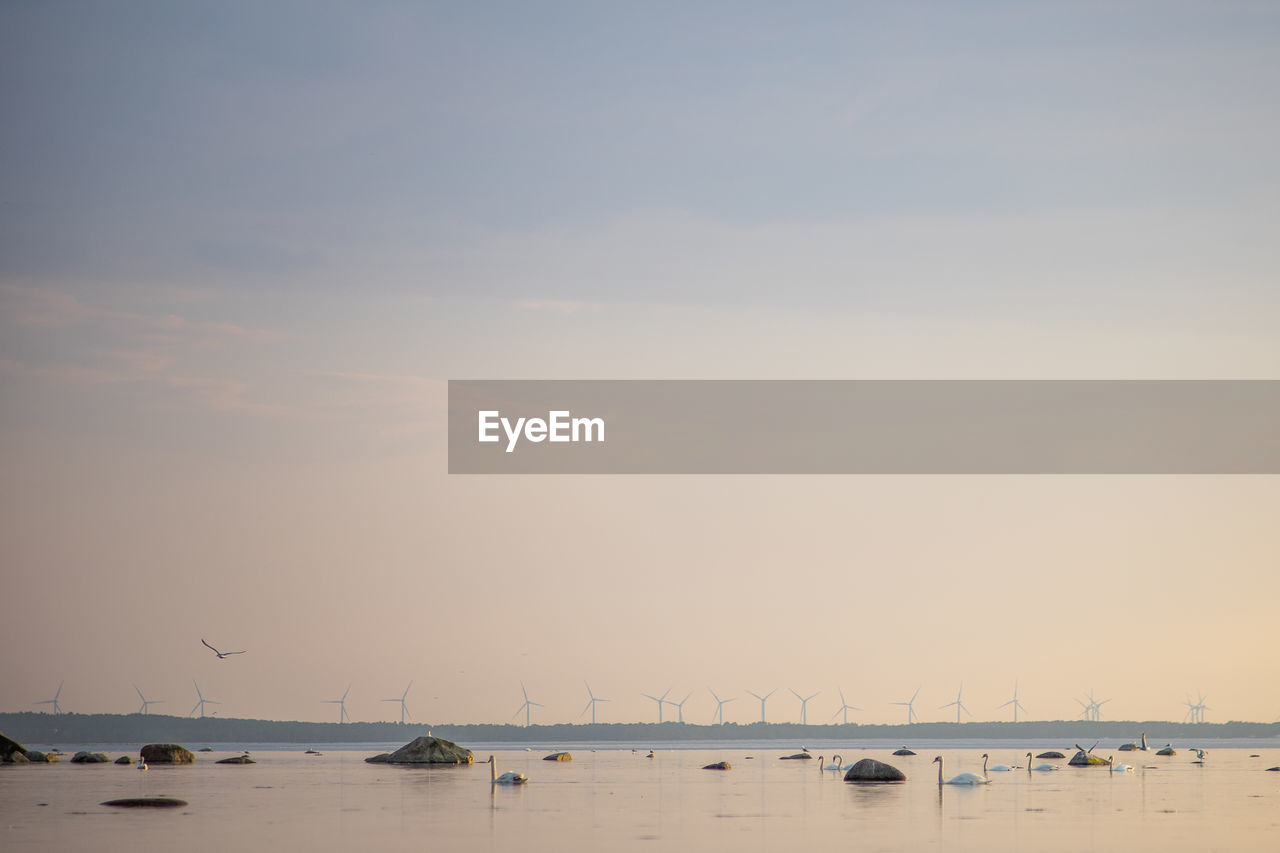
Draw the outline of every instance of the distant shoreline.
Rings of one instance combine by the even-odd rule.
[[[567,745],[581,743],[674,743],[700,741],[734,741],[806,743],[832,740],[847,741],[971,740],[975,739],[1084,741],[1111,740],[1132,741],[1145,732],[1150,743],[1192,739],[1280,739],[1280,722],[1179,723],[1164,721],[1031,721],[1021,722],[917,723],[909,725],[806,725],[783,723],[705,725],[669,722],[660,723],[566,724],[523,726],[483,724],[408,724],[376,722],[327,723],[207,717],[192,718],[152,714],[57,714],[21,712],[0,714],[0,732],[22,743],[65,744],[172,742],[183,743],[274,743],[307,745],[340,743],[405,742],[428,732],[459,743]]]

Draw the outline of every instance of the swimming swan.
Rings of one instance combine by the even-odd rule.
[[[943,760],[942,756],[937,756],[933,761],[939,765],[938,785],[968,785],[987,784],[991,781],[984,776],[966,772],[958,775],[949,780],[944,781],[944,775]]]
[[[993,772],[1007,772],[1016,769],[1012,766],[1003,764],[999,764],[989,768]],[[987,761],[988,757],[985,753],[983,756],[984,760],[984,775],[988,772]]]
[[[517,785],[527,783],[528,779],[524,774],[518,773],[513,771],[498,775],[494,761],[494,756],[490,755],[488,762],[491,766],[491,784]]]
[[[1057,766],[1046,763],[1033,767],[1031,762],[1033,756],[1031,752],[1027,752],[1026,756],[1028,760],[1028,769],[1029,773],[1033,770],[1042,772],[1057,771],[1061,768]]]
[[[1114,756],[1108,756],[1109,768],[1109,772],[1114,773],[1118,773],[1133,772],[1135,768],[1131,765],[1121,764],[1118,765],[1114,764]]]

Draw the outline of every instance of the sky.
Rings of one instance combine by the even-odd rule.
[[[516,722],[525,684],[538,722],[581,722],[590,681],[602,723],[655,720],[654,696],[669,689],[690,722],[710,722],[718,693],[729,721],[752,722],[770,689],[769,720],[798,720],[802,693],[811,723],[833,719],[843,690],[855,722],[897,722],[914,691],[922,719],[948,719],[959,686],[974,720],[1003,718],[1016,681],[1027,719],[1072,719],[1091,689],[1108,719],[1180,719],[1201,690],[1212,722],[1280,719],[1280,653],[1269,630],[1280,589],[1276,477],[465,477],[446,474],[447,379],[1131,379],[1280,379],[1280,9],[1269,3],[219,3],[10,3],[0,12],[0,555],[7,613],[0,621],[0,711],[36,710],[64,682],[60,704],[75,712],[135,712],[140,688],[160,712],[186,714],[196,701],[193,678],[224,716],[328,720],[345,689],[354,720],[395,719],[407,683],[409,713],[425,723]],[[199,641],[248,652],[219,662]]]

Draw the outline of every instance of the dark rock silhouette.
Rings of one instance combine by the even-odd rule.
[[[89,763],[109,763],[110,759],[105,753],[93,753],[86,751],[79,751],[70,759],[71,763],[76,763],[80,764]]]
[[[880,783],[907,781],[904,773],[894,766],[869,758],[865,758],[855,763],[845,774],[844,780],[848,782]]]
[[[572,761],[572,755],[568,752],[556,752],[544,757],[543,760],[548,761]]]
[[[730,770],[731,766],[729,762],[725,761],[722,761],[706,765],[701,769],[708,770]]]
[[[129,808],[167,808],[182,807],[188,805],[187,801],[179,799],[166,797],[146,797],[142,798],[124,798],[102,802],[101,805],[114,807]]]
[[[891,753],[895,756],[913,756],[917,754],[913,751],[905,747],[903,747]]]
[[[142,761],[148,764],[189,764],[194,763],[195,758],[193,753],[178,744],[147,744],[141,748],[140,754]]]
[[[365,760],[369,763],[410,764],[474,764],[473,752],[449,741],[429,736],[417,738],[392,753],[379,755]]]

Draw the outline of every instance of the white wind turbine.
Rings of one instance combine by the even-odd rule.
[[[666,698],[672,688],[668,688],[668,690],[663,693],[661,697],[657,697],[643,692],[642,695],[656,702],[658,711],[658,722],[660,725],[663,721],[663,704],[667,702]]]
[[[32,703],[38,705],[52,705],[52,713],[56,715],[62,713],[61,707],[59,701],[61,690],[65,682],[63,680],[59,685],[55,694],[55,697],[49,700],[43,700]]]
[[[544,707],[541,703],[532,702],[529,698],[525,686],[522,681],[520,683],[524,700],[523,704],[519,707],[513,716],[518,716],[521,711],[525,711],[526,721],[526,727],[531,726],[531,707]]]
[[[150,704],[164,703],[164,700],[147,700],[135,683],[135,690],[138,694],[142,702],[139,711],[136,713],[147,714]]]
[[[678,722],[682,724],[684,723],[683,716],[683,706],[688,700],[692,694],[692,690],[682,701],[678,703],[671,701],[667,703],[677,708],[678,714]]]
[[[1025,713],[1025,709],[1018,700],[1018,681],[1015,679],[1015,687],[1012,699],[998,706],[999,709],[1011,705],[1013,706],[1013,722],[1018,722],[1018,712],[1021,708]]]
[[[1184,722],[1189,720],[1192,724],[1204,723],[1204,711],[1210,709],[1204,703],[1205,698],[1202,692],[1198,690],[1198,697],[1197,701],[1193,703],[1190,699],[1188,694],[1186,702],[1188,709],[1187,715],[1184,716]]]
[[[907,723],[910,724],[914,722],[918,722],[918,715],[915,714],[913,704],[921,688],[919,686],[910,700],[903,702],[894,702],[888,703],[907,707]]]
[[[860,711],[861,709],[855,706],[848,705],[841,688],[838,690],[841,701],[841,707],[836,710],[831,719],[843,712],[843,724],[848,726],[848,711],[851,710]]]
[[[814,693],[807,697],[804,697],[792,688],[791,691],[801,703],[801,725],[807,725],[807,702],[818,695],[819,695],[820,691]]]
[[[588,683],[584,681],[589,697],[589,701],[579,716],[583,716],[589,708],[592,715],[591,721],[594,726],[596,723],[596,704],[599,702],[606,702],[611,700],[595,697]]]
[[[349,722],[350,718],[345,709],[345,701],[352,685],[349,683],[348,687],[340,699],[330,700],[320,700],[325,704],[340,704],[340,712],[339,723]]]
[[[767,700],[776,692],[776,688],[765,695],[762,696],[751,691],[746,691],[751,695],[759,700],[761,704],[761,723],[766,723],[766,715],[765,710]]]
[[[197,682],[193,679],[193,684],[197,693],[198,701],[191,711],[188,716],[192,716],[199,710],[201,718],[205,717],[205,713],[204,709],[206,704],[222,704],[218,701],[205,699],[202,694]]]
[[[405,690],[401,697],[380,700],[386,702],[399,702],[401,709],[401,718],[400,722],[403,726],[406,717],[412,719],[411,715],[407,712],[407,706],[406,702],[408,693],[412,686],[413,681],[411,680]]]
[[[1093,690],[1091,687],[1088,698],[1088,703],[1078,699],[1075,701],[1083,707],[1082,715],[1087,721],[1098,722],[1101,718],[1101,706],[1112,700],[1096,700],[1093,695]]]
[[[720,725],[724,725],[723,716],[723,706],[730,702],[735,701],[735,698],[721,699],[718,696],[714,691],[709,688],[708,689],[717,704],[716,714],[717,720]]]
[[[959,725],[961,721],[961,711],[972,716],[971,712],[962,703],[962,696],[963,684],[961,684],[955,701],[939,706],[940,709],[955,706],[957,716],[956,721]]]

